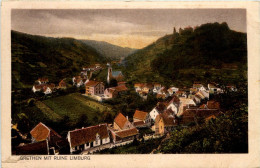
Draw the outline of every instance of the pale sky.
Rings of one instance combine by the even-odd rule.
[[[36,35],[41,35],[53,37],[70,37],[78,39],[85,39],[103,41],[124,47],[137,48],[142,48],[152,43],[162,36],[172,33],[174,26],[178,31],[179,27],[198,26],[205,23],[221,22],[227,22],[231,29],[242,32],[246,32],[246,10],[242,9],[112,9],[70,10],[46,10],[14,9],[11,16],[12,22],[11,28],[13,30]]]

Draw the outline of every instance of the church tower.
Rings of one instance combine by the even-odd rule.
[[[112,73],[112,68],[109,64],[108,68],[107,81],[108,85],[109,84],[111,79]]]

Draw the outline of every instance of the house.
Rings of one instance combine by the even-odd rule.
[[[78,129],[71,131],[68,132],[67,138],[69,143],[70,149],[70,153],[72,153],[76,151],[83,151],[91,148],[100,146],[106,144],[110,143],[109,131],[107,127],[107,124],[99,124],[99,125],[87,127],[87,128]]]
[[[166,95],[167,98],[169,96],[168,91],[166,87],[162,87],[158,92],[158,94],[162,94]]]
[[[156,96],[157,99],[163,99],[163,100],[167,98],[165,94],[163,94],[157,93]]]
[[[122,81],[124,77],[121,71],[112,71],[112,68],[109,64],[107,77],[107,81],[109,84],[112,79],[116,79],[118,81]]]
[[[53,154],[55,153],[50,153],[49,148],[48,142],[47,140],[43,140],[43,141],[27,144],[21,146],[17,146],[15,149],[15,153],[12,154],[19,155],[46,155]]]
[[[105,97],[111,98],[115,98],[119,95],[118,94],[117,90],[113,87],[111,88],[109,88],[105,89],[104,94]]]
[[[201,84],[197,83],[195,83],[194,85],[193,83],[193,88],[196,89],[198,90],[196,91],[205,91],[208,89]]]
[[[38,85],[33,85],[32,90],[34,93],[37,92],[41,92],[43,88],[45,85],[46,84],[39,84],[41,85],[36,84]]]
[[[43,93],[46,94],[44,95],[51,94],[55,88],[55,84],[51,83],[52,84],[47,84],[43,86]]]
[[[136,110],[133,117],[133,125],[140,128],[141,127],[150,127],[151,125],[151,118],[148,112],[147,112]]]
[[[52,93],[55,88],[55,84],[51,83],[52,84],[42,84],[34,85],[32,89],[32,90],[34,93],[37,92],[43,92],[45,95],[50,94]]]
[[[44,141],[46,140],[48,142],[49,150],[52,150],[51,154],[52,152],[53,154],[58,147],[56,143],[61,140],[62,140],[62,137],[56,132],[52,129],[48,127],[44,124],[40,122],[40,123],[35,126],[30,132],[32,139],[32,143],[34,143]]]
[[[48,78],[42,77],[44,78],[40,78],[36,81],[39,85],[43,84],[47,84],[49,82]]]
[[[227,85],[226,88],[227,90],[232,92],[236,92],[237,90],[236,86],[232,85]]]
[[[218,87],[217,87],[215,83],[209,83],[208,85],[209,93],[212,94],[217,94],[222,93],[222,89]]]
[[[122,81],[123,82],[118,82],[117,85],[120,86],[124,85],[125,87],[126,82]]]
[[[133,85],[135,86],[134,87],[136,92],[141,91],[144,85],[143,83],[137,83]]]
[[[82,80],[81,76],[76,76],[72,78],[73,85],[79,87],[83,85],[84,83],[83,82],[83,78]]]
[[[196,106],[196,101],[195,103],[194,99],[189,98],[179,97],[180,103],[178,113],[177,115],[179,116],[182,115],[184,107],[186,106],[190,107],[188,106]]]
[[[111,98],[115,98],[116,97],[120,94],[125,92],[129,89],[124,85],[122,84],[120,85],[115,87],[107,88],[104,92],[105,97]]]
[[[186,92],[182,90],[179,90],[175,92],[175,95],[179,97],[186,97],[187,99],[187,95]]]
[[[175,87],[171,87],[167,90],[170,96],[171,96],[177,92],[178,90],[179,92],[179,88]]]
[[[104,84],[102,82],[94,81],[88,81],[85,86],[86,90],[86,95],[93,95],[91,96],[96,95],[100,95],[104,94]]]
[[[128,120],[128,117],[126,117],[121,113],[119,113],[114,120],[113,127],[114,128],[110,128],[111,133],[113,140],[114,143],[120,143],[125,142],[129,143],[133,142],[133,140],[137,137],[139,133],[135,126]]]
[[[170,109],[175,113],[173,114],[177,115],[179,108],[180,104],[180,100],[177,96],[173,96],[172,98],[168,103],[166,109]]]
[[[153,89],[153,93],[157,93],[161,88],[162,87],[161,84],[157,83],[155,83],[153,87],[155,87]]]
[[[186,108],[181,116],[182,125],[187,125],[192,122],[196,122],[197,123],[199,122],[208,120],[212,118],[215,118],[221,114],[221,112],[217,109],[209,109],[193,108]]]
[[[153,108],[149,114],[152,120],[155,121],[156,116],[163,112],[166,108],[167,107],[167,103],[163,102],[158,102],[156,106],[156,107]]]
[[[59,84],[58,88],[61,89],[66,89],[67,85],[66,84],[65,79],[64,79],[60,81]]]
[[[210,109],[220,109],[220,103],[216,101],[212,100],[208,101],[207,102],[207,108]]]
[[[178,121],[175,115],[174,116],[174,112],[170,109],[168,109],[166,110],[162,113],[156,116],[155,123],[155,134],[159,134],[162,135],[172,131],[173,129],[174,131],[174,127],[178,125]]]
[[[153,91],[154,86],[152,85],[154,84],[144,83],[136,83],[135,85],[134,83],[134,87],[136,91],[136,92],[141,93],[140,91],[142,91],[142,93],[146,93],[147,94],[152,91]]]
[[[122,113],[119,113],[114,120],[114,124],[113,125],[115,130],[124,130],[128,129],[135,128],[128,119],[128,115],[126,118]]]

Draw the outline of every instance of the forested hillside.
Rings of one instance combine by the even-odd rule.
[[[51,82],[57,82],[66,77],[72,77],[72,75],[78,74],[83,66],[90,65],[94,63],[106,63],[106,58],[104,57],[93,48],[78,40],[70,38],[53,38],[26,34],[14,31],[11,31],[11,43],[12,65],[12,84],[13,88],[22,88],[31,87],[35,80],[39,77],[48,77]]]
[[[186,82],[187,83],[195,81],[201,81],[206,82],[211,81],[224,80],[232,82],[239,78],[246,78],[247,64],[247,46],[246,33],[236,32],[230,29],[226,23],[218,24],[220,23],[208,23],[195,28],[190,28],[180,29],[178,33],[175,31],[172,35],[168,35],[158,40],[158,41],[130,56],[126,58],[127,64],[127,73],[130,79],[134,81],[139,79],[134,77],[142,74],[147,75],[146,79],[168,83],[173,82],[180,84],[178,81]]]
[[[136,51],[137,49],[130,48],[126,47],[122,47],[115,45],[102,41],[86,40],[82,40],[84,43],[94,48],[105,57],[111,60],[121,60],[119,59],[123,58]]]

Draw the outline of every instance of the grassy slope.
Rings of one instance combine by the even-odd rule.
[[[76,122],[81,115],[83,114],[87,115],[89,121],[92,121],[95,116],[98,117],[102,114],[102,111],[108,111],[112,110],[108,107],[96,102],[92,100],[89,100],[83,96],[82,96],[78,93],[75,93],[64,96],[62,96],[46,100],[42,102],[47,105],[49,107],[56,113],[61,116],[65,116],[65,115],[69,116],[72,122]]]

